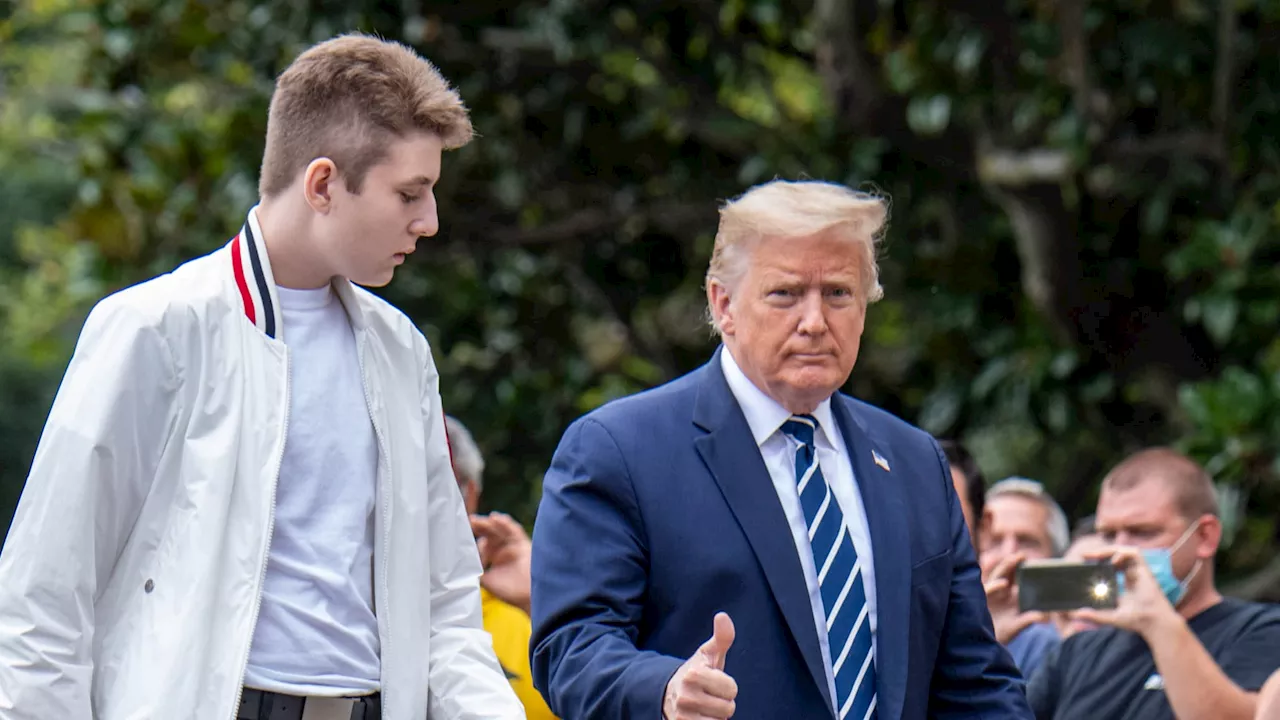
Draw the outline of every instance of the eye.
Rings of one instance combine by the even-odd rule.
[[[418,196],[409,193],[403,192],[398,192],[400,198],[404,204],[410,204],[418,200]]]

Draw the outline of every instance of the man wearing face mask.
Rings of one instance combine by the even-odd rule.
[[[1247,720],[1254,717],[1260,687],[1280,664],[1280,609],[1224,597],[1215,589],[1213,561],[1222,533],[1213,486],[1206,472],[1186,456],[1166,448],[1143,450],[1122,462],[1104,478],[1096,512],[1097,532],[1109,546],[1089,554],[1094,557],[1110,557],[1122,572],[1123,589],[1114,611],[1079,610],[1074,616],[1101,626],[1098,630],[1071,636],[1048,656],[1029,684],[1028,696],[1038,719],[1090,718]]]

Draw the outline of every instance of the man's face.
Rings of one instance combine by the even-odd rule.
[[[987,501],[984,513],[986,517],[979,544],[979,559],[984,578],[1002,560],[1015,553],[1022,553],[1027,560],[1053,558],[1053,547],[1048,530],[1049,512],[1043,504],[1032,498],[1014,494],[994,496]]]
[[[320,239],[334,273],[363,286],[380,287],[389,283],[395,270],[414,249],[419,238],[434,236],[439,228],[434,187],[440,176],[443,145],[439,136],[432,133],[417,133],[394,141],[385,159],[368,170],[359,194],[349,193],[339,177],[333,196],[333,205],[322,226],[325,237]]]
[[[750,250],[746,272],[732,290],[714,279],[708,286],[708,295],[727,347],[744,373],[758,387],[793,413],[808,413],[845,383],[856,361],[864,325],[866,289],[861,286],[861,249],[857,243],[825,233],[797,239],[763,239]]]
[[[1183,516],[1177,506],[1173,489],[1166,483],[1156,480],[1145,480],[1123,490],[1104,487],[1099,497],[1096,518],[1096,526],[1099,536],[1109,544],[1149,549],[1168,548],[1180,539],[1194,521]],[[1204,522],[1200,532],[1193,533],[1171,556],[1173,572],[1179,578],[1187,577],[1198,558],[1204,560],[1212,558],[1217,548],[1217,535],[1204,526],[1212,525],[1216,532],[1217,523]]]
[[[969,500],[967,477],[953,466],[951,472],[954,488],[958,496],[964,518],[971,538],[976,542],[978,529],[975,523],[974,510]]]

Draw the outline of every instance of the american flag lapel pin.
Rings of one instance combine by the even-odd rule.
[[[890,471],[890,466],[886,459],[877,451],[873,449],[872,452],[873,462],[886,472]]]

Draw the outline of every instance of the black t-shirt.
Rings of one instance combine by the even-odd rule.
[[[1028,698],[1038,720],[1167,720],[1175,718],[1164,691],[1164,685],[1148,646],[1139,635],[1114,628],[1102,628],[1076,634],[1066,640],[1047,656],[1028,684]],[[1226,599],[1189,620],[1189,627],[1226,675],[1244,690],[1256,692],[1280,663],[1280,606]]]

